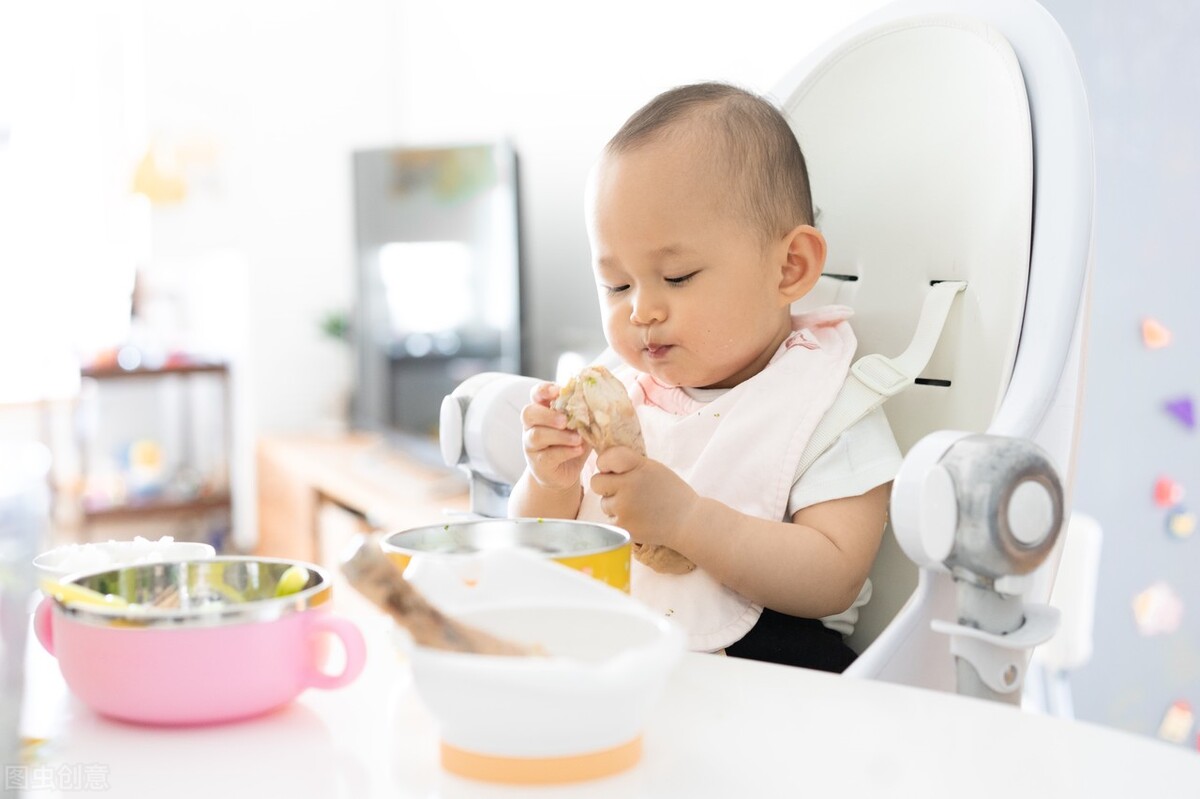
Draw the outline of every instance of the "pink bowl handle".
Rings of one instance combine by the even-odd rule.
[[[52,616],[54,601],[50,596],[44,596],[35,611],[33,621],[33,628],[36,636],[40,643],[53,657],[54,654]]]
[[[345,665],[340,674],[335,675],[325,674],[315,663],[311,666],[308,681],[309,686],[321,689],[335,689],[348,684],[359,676],[364,667],[366,658],[366,648],[364,639],[358,627],[345,619],[326,614],[315,614],[310,623],[309,632],[311,636],[323,633],[330,633],[336,636],[341,642],[345,652]]]

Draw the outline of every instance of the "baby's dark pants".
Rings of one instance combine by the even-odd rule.
[[[855,660],[857,654],[847,645],[841,633],[826,627],[818,620],[790,616],[764,608],[763,613],[753,628],[740,640],[726,648],[726,654],[730,656],[841,673]]]

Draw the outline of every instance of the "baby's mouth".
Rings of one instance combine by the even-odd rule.
[[[645,348],[647,354],[651,359],[664,357],[673,347],[673,345],[665,344],[652,344],[648,343]]]

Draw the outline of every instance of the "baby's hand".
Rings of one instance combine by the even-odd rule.
[[[552,409],[551,404],[558,395],[560,387],[553,383],[540,383],[533,388],[530,403],[523,408],[521,416],[524,431],[523,440],[525,458],[531,475],[541,486],[561,490],[570,488],[579,482],[581,472],[590,450],[577,432],[566,429],[567,419],[564,413]]]
[[[590,481],[590,489],[601,497],[600,506],[616,525],[628,530],[635,541],[645,544],[658,544],[674,548],[682,525],[689,516],[699,497],[693,489],[673,471],[660,462],[650,459],[627,447],[616,447],[599,454],[597,461],[597,472]]]

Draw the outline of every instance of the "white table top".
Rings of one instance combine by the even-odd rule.
[[[610,778],[551,788],[503,787],[459,778],[440,770],[435,725],[414,691],[404,655],[395,647],[389,620],[344,590],[334,609],[357,620],[368,642],[368,663],[354,684],[336,691],[309,690],[288,707],[251,721],[203,728],[168,729],[143,727],[106,720],[92,712],[67,692],[54,660],[31,638],[27,659],[24,736],[48,740],[31,748],[36,757],[23,774],[32,797],[89,795],[77,789],[81,778],[111,797],[282,797],[286,799],[395,797],[769,797],[773,796],[1084,797],[1178,796],[1194,794],[1200,784],[1200,752],[1084,723],[1030,715],[1012,707],[907,687],[711,655],[687,654],[646,727],[642,760],[635,768]]]

